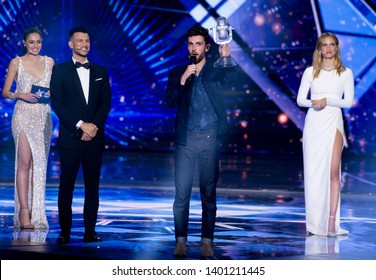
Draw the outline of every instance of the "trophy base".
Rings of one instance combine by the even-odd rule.
[[[217,68],[224,68],[233,67],[237,65],[237,64],[234,59],[233,59],[230,57],[221,57],[215,62],[214,63],[214,67]]]

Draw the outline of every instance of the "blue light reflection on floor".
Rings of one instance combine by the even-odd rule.
[[[341,215],[343,227],[351,231],[349,237],[333,238],[306,236],[304,218],[304,194],[301,187],[300,157],[281,157],[251,156],[252,160],[247,159],[245,155],[224,155],[221,164],[221,177],[218,190],[218,214],[215,237],[215,255],[217,259],[228,260],[263,259],[376,259],[376,246],[374,239],[376,232],[376,219],[374,214],[375,194],[372,184],[376,174],[367,168],[374,166],[374,159],[369,159],[364,163],[360,159],[348,158],[344,159],[345,179],[343,189]],[[96,244],[82,243],[83,231],[82,214],[84,189],[79,182],[75,192],[73,207],[73,228],[70,245],[62,248],[56,245],[56,239],[59,233],[57,203],[57,179],[49,175],[46,196],[46,208],[50,226],[48,231],[19,232],[11,228],[14,208],[12,181],[6,180],[1,181],[0,192],[0,254],[3,259],[173,259],[174,237],[172,206],[174,195],[171,154],[146,154],[132,153],[123,155],[112,153],[106,156],[101,192],[101,199],[97,226],[97,230],[104,242]],[[201,207],[197,186],[192,193],[188,243],[188,259],[198,259],[200,255],[200,227]],[[123,166],[115,163],[122,157]],[[58,160],[54,157],[52,161],[58,164]],[[140,158],[149,158],[143,162]]]

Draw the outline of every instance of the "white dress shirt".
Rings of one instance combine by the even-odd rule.
[[[88,103],[89,97],[89,89],[90,73],[90,69],[87,69],[83,67],[80,67],[76,69],[79,77],[84,94],[86,102],[87,103]],[[79,120],[76,125],[77,129],[78,127],[79,129],[83,122],[82,120]],[[73,58],[72,59],[74,64],[78,61]],[[87,60],[84,63],[89,61]]]
[[[90,73],[90,69],[87,69],[83,67],[80,67],[76,69],[79,76],[84,94],[86,102],[87,103],[88,103],[89,93],[89,89]],[[78,61],[73,58],[72,58],[74,63]],[[84,63],[89,61],[87,60]]]

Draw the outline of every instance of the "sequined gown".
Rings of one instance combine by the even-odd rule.
[[[33,104],[25,102],[21,100],[16,101],[12,118],[12,133],[14,138],[16,150],[15,163],[15,174],[17,174],[18,158],[18,141],[20,133],[24,131],[31,149],[32,159],[32,167],[29,175],[28,200],[29,209],[31,210],[31,222],[36,229],[44,229],[48,228],[48,223],[45,210],[45,197],[46,183],[47,163],[49,152],[52,129],[51,110],[49,104]],[[21,58],[17,57],[19,62],[18,75],[16,79],[16,92],[21,93],[29,93],[33,84],[46,87],[49,87],[51,72],[50,66],[48,63],[48,59],[45,55],[44,59],[45,63],[44,71],[41,77],[36,78],[25,71]],[[15,204],[14,227],[20,227],[19,213],[20,209],[20,205],[16,186],[15,188]],[[15,178],[15,186],[17,185]]]

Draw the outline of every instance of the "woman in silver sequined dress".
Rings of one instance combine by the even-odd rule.
[[[2,93],[3,97],[16,101],[12,119],[12,132],[15,143],[15,204],[14,227],[24,229],[43,229],[48,228],[48,222],[46,217],[45,204],[45,199],[47,164],[49,152],[52,129],[52,125],[50,104],[38,102],[39,95],[31,92],[32,85],[49,88],[51,73],[54,62],[52,58],[45,56],[39,54],[42,47],[42,36],[40,31],[34,27],[25,31],[23,35],[23,42],[26,52],[24,56],[18,56],[10,61],[6,78]],[[10,91],[14,81],[16,81],[16,88],[14,92]]]

